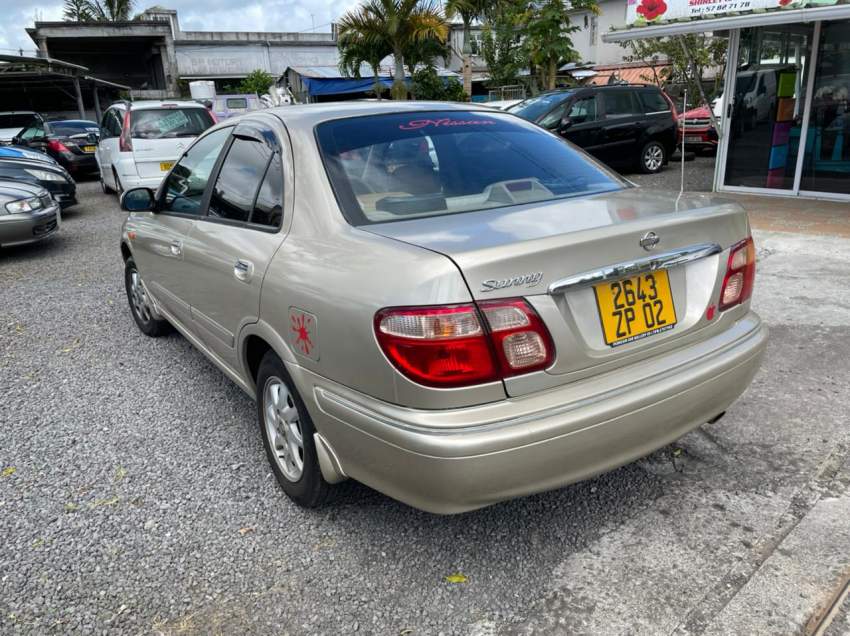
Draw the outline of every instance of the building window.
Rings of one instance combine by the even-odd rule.
[[[590,21],[590,41],[593,46],[597,43],[598,27],[598,20],[597,16],[591,16]]]

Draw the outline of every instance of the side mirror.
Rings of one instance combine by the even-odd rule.
[[[122,210],[130,212],[136,212],[151,211],[154,206],[154,196],[153,192],[150,188],[142,187],[138,187],[126,191],[121,195],[120,204]]]
[[[559,126],[559,132],[564,132],[570,128],[573,124],[573,120],[568,116],[561,117],[561,120]]]
[[[26,145],[26,143],[18,136],[14,136],[11,140],[11,144],[14,145]]]

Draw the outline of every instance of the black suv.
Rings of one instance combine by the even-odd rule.
[[[657,87],[649,85],[613,85],[573,88],[542,93],[507,109],[513,113],[562,136],[609,165],[614,166],[636,167],[646,173],[658,173],[668,161],[676,145],[678,124],[673,103],[667,95]]]

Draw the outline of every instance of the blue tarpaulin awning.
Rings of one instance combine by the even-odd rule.
[[[302,80],[310,96],[316,96],[366,92],[373,90],[375,84],[374,77],[348,78],[317,78],[303,77]],[[386,88],[390,88],[393,82],[392,78],[379,77],[379,81],[382,86]]]

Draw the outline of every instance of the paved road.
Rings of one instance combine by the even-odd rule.
[[[713,155],[708,156],[699,154],[691,161],[686,161],[684,165],[685,175],[685,191],[711,192],[714,174],[715,159]],[[628,179],[642,186],[657,189],[669,190],[679,192],[681,185],[682,164],[678,153],[659,174],[647,175],[639,173],[630,173],[624,174]]]
[[[759,233],[760,259],[756,305],[773,328],[766,364],[752,387],[724,419],[643,460],[586,483],[455,517],[439,517],[418,512],[358,485],[327,509],[306,512],[293,506],[275,485],[265,460],[251,402],[178,335],[155,340],[140,335],[126,307],[117,242],[122,215],[94,184],[80,186],[81,205],[68,214],[60,235],[46,245],[0,253],[0,572],[0,633],[346,633],[415,634],[570,633],[697,633],[715,630],[789,632],[800,627],[837,587],[845,568],[850,436],[850,320],[846,276],[850,262],[850,240]],[[460,572],[468,582],[451,584],[445,577]]]

